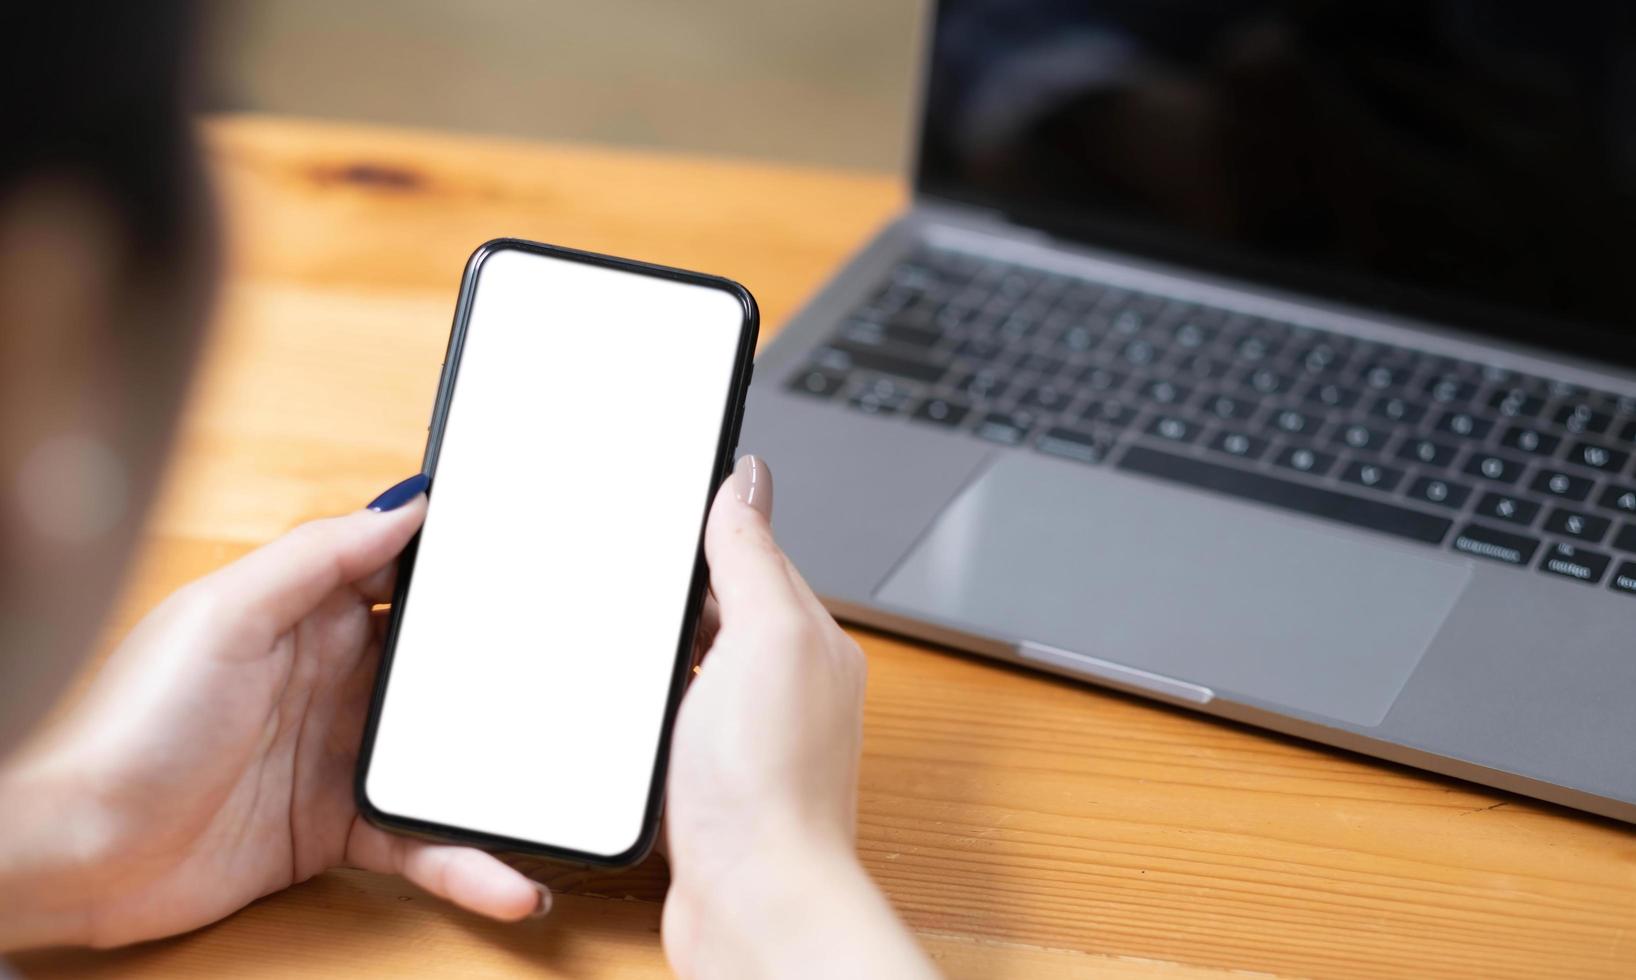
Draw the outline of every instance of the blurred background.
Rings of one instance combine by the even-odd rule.
[[[337,3],[332,0],[243,0],[211,7],[209,107],[374,122],[513,136],[606,143],[900,172],[909,152],[908,122],[921,11],[920,0],[527,0],[403,0]]]

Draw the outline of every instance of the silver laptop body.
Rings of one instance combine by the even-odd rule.
[[[1364,269],[1392,304],[1369,303],[1370,289],[1324,288],[1140,245],[1131,225],[1176,223],[1127,206],[1116,221],[1059,224],[1040,215],[1101,212],[1128,187],[1085,201],[1063,154],[1096,152],[1083,180],[1099,187],[1136,162],[1101,162],[1105,142],[1128,138],[1132,106],[1156,106],[1155,132],[1220,129],[1162,115],[1196,85],[1200,106],[1227,104],[1254,123],[1254,99],[1292,90],[1283,84],[1209,93],[1220,78],[1304,76],[1303,44],[1353,31],[1260,13],[1240,24],[1221,4],[1155,21],[1140,4],[1025,5],[958,0],[933,11],[915,203],[852,259],[760,355],[739,447],[768,457],[778,471],[777,533],[797,564],[840,618],[1629,821],[1636,814],[1636,527],[1636,376],[1616,330],[1636,331],[1628,309],[1605,317],[1594,292],[1548,329],[1543,316],[1503,332],[1478,315],[1428,318],[1392,290],[1415,271]],[[1399,26],[1421,60],[1431,51],[1533,44],[1527,25],[1447,27]],[[1310,98],[1343,133],[1362,124],[1328,114],[1373,94],[1380,49],[1358,58],[1352,103]],[[1255,253],[1307,268],[1275,229],[1198,249]],[[1325,147],[1336,140],[1283,103],[1272,116]],[[1581,211],[1565,234],[1599,240]],[[1150,152],[1108,153],[1153,165]]]

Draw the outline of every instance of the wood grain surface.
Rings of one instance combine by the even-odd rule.
[[[1622,825],[1082,686],[859,630],[871,662],[859,842],[863,860],[950,976],[1636,977],[1636,833]],[[206,131],[230,236],[230,275],[164,498],[110,634],[115,636],[166,592],[308,518],[354,508],[417,467],[463,260],[481,240],[509,234],[699,269],[740,279],[760,298],[769,336],[829,271],[905,201],[902,185],[884,177],[562,145],[541,145],[254,117],[214,120]],[[664,975],[658,930],[665,869],[657,859],[625,875],[594,875],[530,866],[568,892],[547,921],[500,927],[454,911],[395,880],[346,870],[323,875],[191,935],[123,951],[38,953],[18,965],[38,976]]]

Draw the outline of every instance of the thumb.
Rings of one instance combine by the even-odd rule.
[[[288,629],[337,588],[362,582],[391,565],[421,526],[425,516],[427,477],[419,474],[391,488],[367,509],[304,524],[210,576],[214,586],[244,601],[247,612],[259,620],[258,625],[274,635]],[[365,597],[383,602],[385,597],[369,594]]]
[[[821,605],[777,543],[769,521],[772,502],[772,476],[764,460],[754,456],[740,457],[732,474],[717,493],[705,533],[705,551],[711,579],[711,590],[719,605],[721,629],[780,625],[814,616],[828,618]]]

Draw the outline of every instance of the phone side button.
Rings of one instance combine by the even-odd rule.
[[[437,401],[435,397],[429,415],[426,430],[429,433],[431,425],[435,418]],[[439,364],[438,377],[441,379],[444,375],[447,363],[446,359]]]

